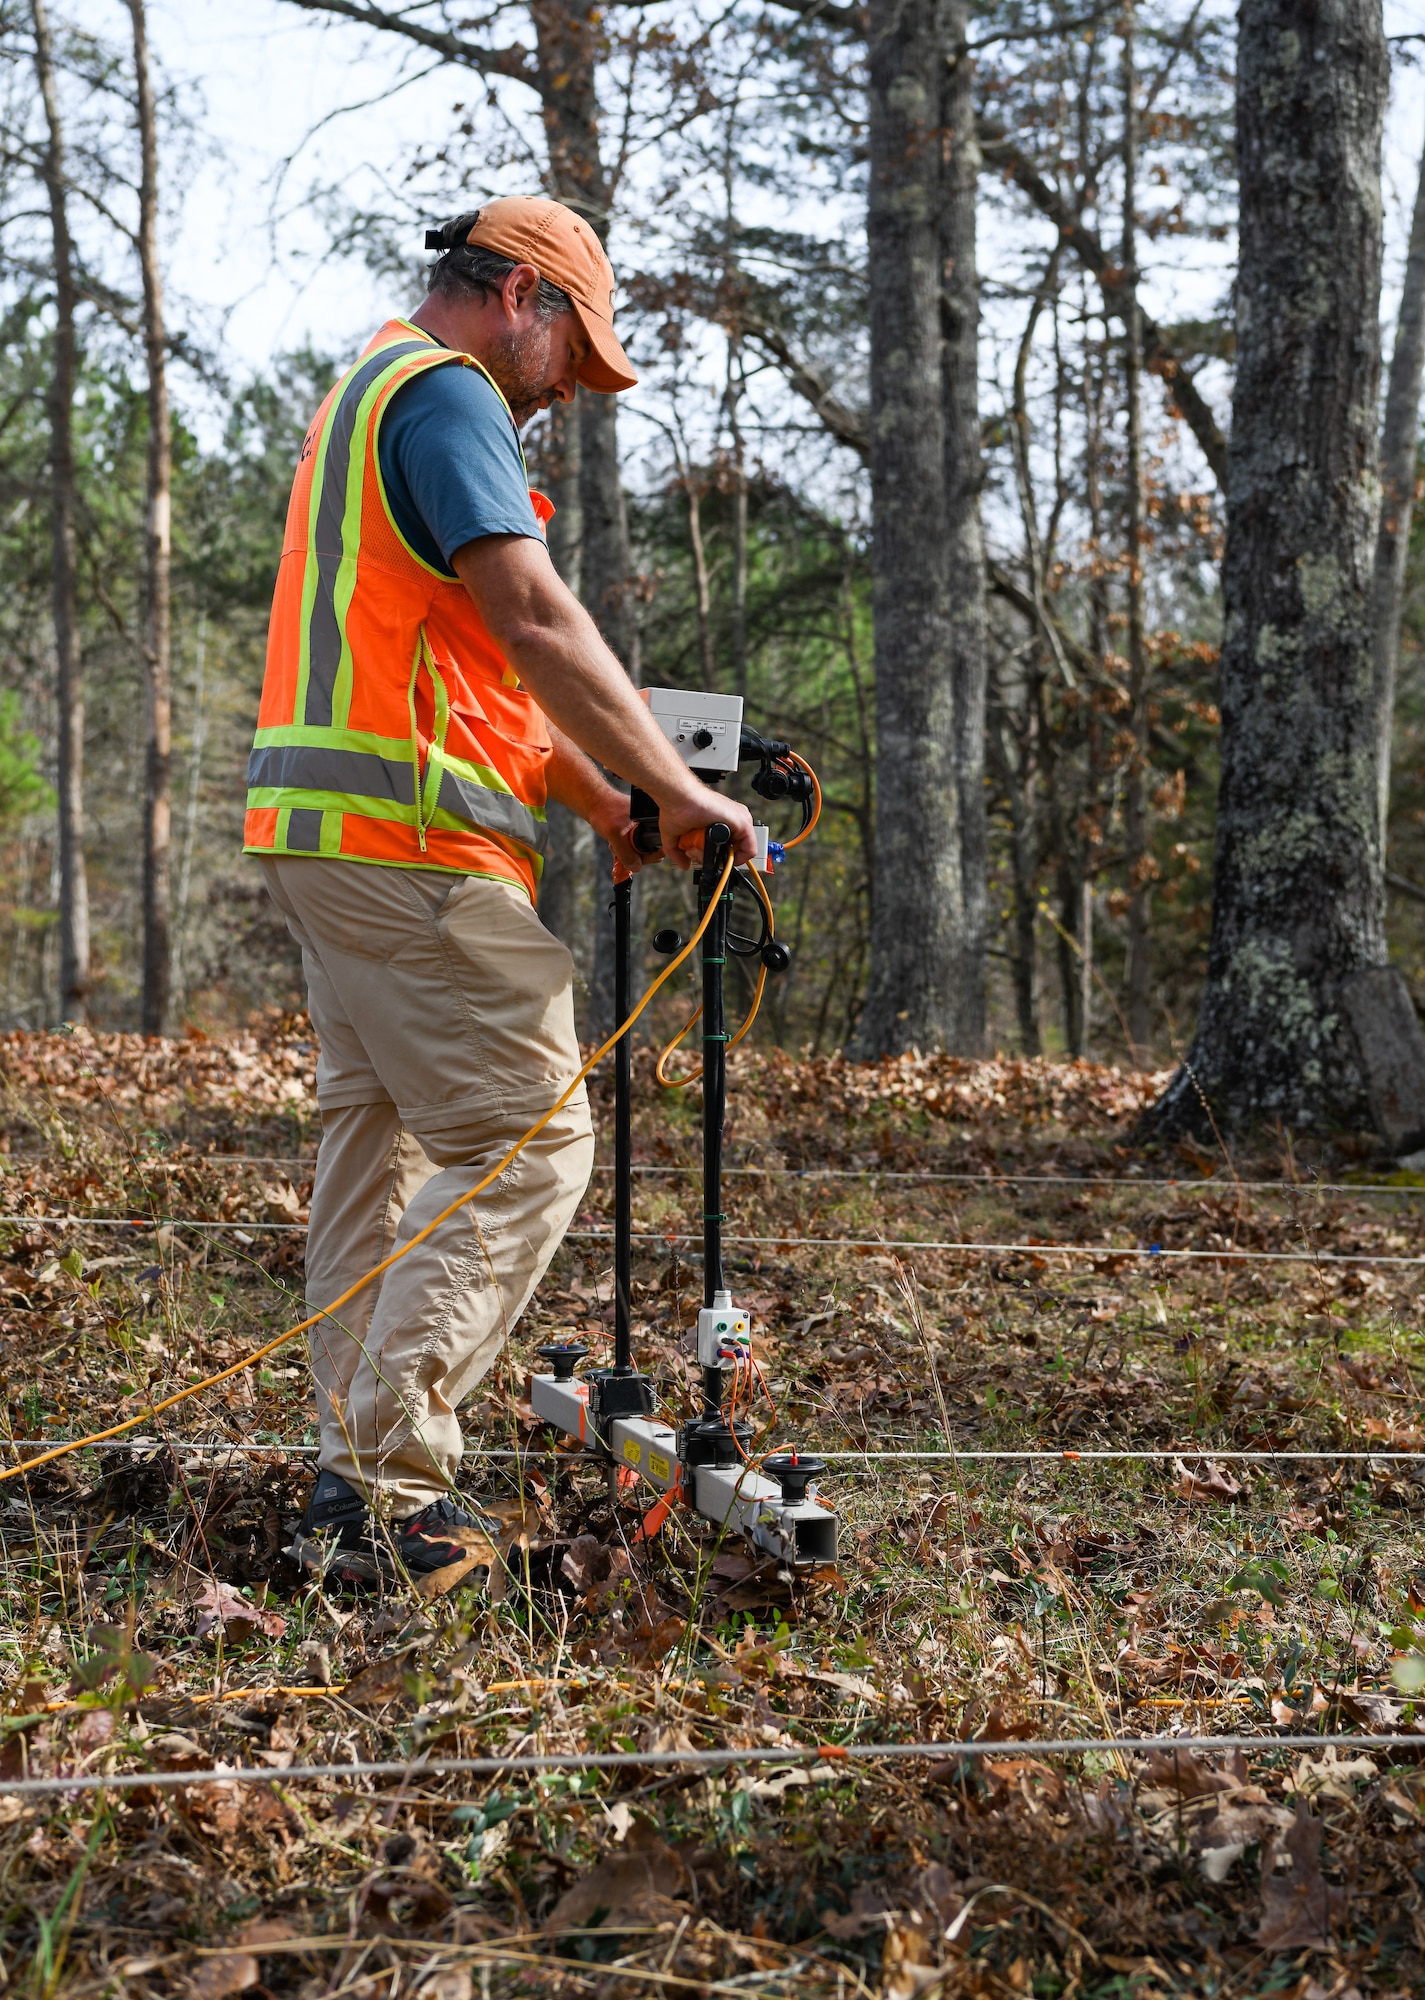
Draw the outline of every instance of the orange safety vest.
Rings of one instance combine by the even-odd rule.
[[[380,470],[377,439],[383,414],[398,387],[426,369],[453,363],[479,367],[403,320],[389,321],[325,399],[305,438],[294,482],[270,623],[264,687],[248,775],[244,852],[326,857],[497,877],[535,893],[547,839],[545,770],[551,744],[544,716],[497,648],[462,583],[443,576],[415,553],[394,523]],[[554,511],[543,495],[530,494],[541,527]]]

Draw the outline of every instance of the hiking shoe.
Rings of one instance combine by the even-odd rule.
[[[315,1488],[295,1531],[294,1540],[286,1553],[305,1573],[323,1579],[331,1578],[354,1585],[380,1582],[384,1571],[370,1532],[368,1504],[362,1494],[334,1472],[319,1468]]]
[[[365,1497],[341,1477],[328,1470],[319,1467],[314,1490],[298,1525],[298,1534],[305,1537],[319,1537],[347,1551],[357,1551],[367,1542],[366,1527],[369,1510]]]
[[[482,1555],[482,1542],[489,1544],[498,1563],[501,1524],[489,1517],[467,1511],[444,1496],[402,1522],[392,1523],[393,1544],[400,1561],[411,1577],[420,1577],[468,1560],[471,1555]],[[493,1582],[494,1561],[490,1570]]]

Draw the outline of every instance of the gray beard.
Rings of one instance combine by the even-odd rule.
[[[541,367],[536,367],[531,350],[539,337],[531,331],[506,335],[485,360],[485,368],[501,391],[510,407],[517,428],[522,429],[538,411],[540,398],[544,392]]]

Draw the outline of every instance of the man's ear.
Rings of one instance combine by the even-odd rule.
[[[502,296],[508,313],[514,317],[531,305],[535,297],[540,279],[536,267],[526,263],[516,265],[506,278],[502,287]]]

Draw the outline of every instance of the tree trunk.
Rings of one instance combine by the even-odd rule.
[[[984,544],[980,512],[982,473],[978,375],[979,297],[977,262],[976,205],[980,155],[975,119],[973,63],[967,47],[968,0],[950,0],[946,15],[946,59],[942,109],[942,180],[939,209],[947,576],[957,778],[963,933],[958,948],[956,1050],[975,1055],[983,1048],[986,1022],[985,961],[987,921],[987,824],[985,794],[985,718],[987,694],[987,629]]]
[[[948,593],[945,423],[942,418],[941,277],[937,221],[941,189],[940,142],[942,45],[934,0],[871,0],[869,15],[869,265],[877,273],[870,304],[870,447],[876,735],[876,808],[870,978],[853,1046],[860,1058],[957,1045],[959,1026],[957,962],[965,934],[955,725],[954,636]]]
[[[573,811],[551,799],[546,809],[551,841],[539,883],[538,908],[542,921],[572,952],[580,978],[587,983],[590,957],[588,946],[589,885],[594,845],[590,829]],[[544,474],[555,510],[548,529],[549,549],[557,571],[570,589],[579,594],[582,562],[583,517],[580,488],[581,428],[578,405],[552,405]]]
[[[712,623],[711,586],[701,519],[701,497],[694,468],[688,461],[685,486],[691,555],[694,575],[701,683],[704,690],[711,691],[717,686]]]
[[[200,613],[196,639],[193,690],[193,719],[191,735],[186,806],[176,900],[172,985],[174,1003],[181,1008],[185,1002],[187,990],[186,934],[201,787],[202,762],[207,726],[205,711],[206,622]]]
[[[1148,803],[1150,724],[1144,601],[1144,505],[1141,392],[1142,344],[1136,265],[1136,195],[1138,135],[1134,4],[1130,0],[1123,23],[1123,179],[1122,257],[1126,298],[1124,355],[1127,414],[1127,454],[1126,587],[1131,746],[1124,793],[1125,839],[1129,898],[1127,990],[1130,1057],[1136,1063],[1144,1062],[1151,1037],[1150,1002],[1150,942],[1151,858],[1149,848]],[[1085,944],[1089,943],[1089,917],[1085,917]]]
[[[597,64],[605,32],[600,8],[588,0],[531,0],[550,172],[553,196],[580,211],[606,244],[613,192],[600,152],[597,92]],[[632,559],[618,453],[616,398],[582,389],[578,395],[581,535],[580,592],[604,637],[636,683],[639,678],[638,630],[632,583]],[[613,933],[609,855],[601,843],[593,843],[594,918],[588,1032],[601,1037],[613,1029]]]
[[[1377,739],[1378,849],[1382,870],[1386,861],[1393,715],[1403,597],[1417,470],[1420,396],[1425,355],[1425,157],[1422,153],[1402,294],[1387,388],[1380,454],[1383,499],[1375,553],[1373,619],[1374,697]]]
[[[76,489],[72,432],[76,360],[76,292],[68,215],[64,133],[54,68],[52,39],[45,0],[31,0],[37,78],[45,113],[48,137],[41,168],[48,200],[53,243],[56,318],[49,400],[53,579],[52,594],[57,673],[57,767],[60,930],[59,1012],[64,1021],[85,1020],[90,982],[89,916],[84,851],[83,782],[84,705],[76,591]]]
[[[543,478],[549,483],[549,498],[555,510],[547,528],[548,551],[561,578],[577,596],[581,589],[583,526],[581,479],[581,425],[578,401],[571,405],[555,403],[550,409]]]
[[[142,277],[148,411],[144,664],[147,684],[147,735],[143,886],[143,979],[142,1024],[145,1034],[162,1035],[168,1024],[170,989],[171,662],[170,617],[171,497],[172,457],[162,282],[157,242],[158,178],[156,117],[146,31],[145,0],[127,0],[133,26],[136,99],[141,155],[139,249]]]
[[[748,488],[744,439],[741,428],[740,407],[744,387],[740,341],[729,337],[726,397],[731,456],[733,534],[730,621],[732,689],[745,700],[748,690],[747,579],[748,551]]]
[[[1026,743],[1020,742],[1002,689],[992,707],[993,730],[992,739],[999,776],[1009,805],[1011,839],[1010,852],[1014,898],[1014,946],[1012,970],[1021,1052],[1028,1057],[1041,1054],[1037,984],[1037,918],[1036,849],[1033,804],[1027,780],[1030,760]],[[1033,703],[1026,703],[1024,729],[1027,738]]]
[[[1270,1117],[1298,1127],[1363,1121],[1367,1110],[1359,1055],[1339,998],[1347,978],[1386,959],[1377,830],[1376,749],[1371,632],[1371,556],[1378,516],[1376,414],[1379,373],[1380,149],[1388,66],[1378,0],[1324,0],[1309,10],[1289,0],[1242,0],[1238,54],[1237,154],[1240,178],[1240,260],[1237,293],[1237,361],[1228,487],[1221,684],[1221,770],[1208,979],[1189,1060],[1144,1126],[1151,1136],[1206,1123],[1199,1090],[1225,1129]]]
[[[636,683],[640,680],[638,630],[632,586],[632,563],[626,511],[619,468],[614,397],[582,390],[578,405],[581,415],[581,489],[583,516],[582,577],[584,601],[609,645]],[[588,1033],[600,1040],[614,1029],[614,943],[611,862],[606,846],[593,843],[593,918]]]

